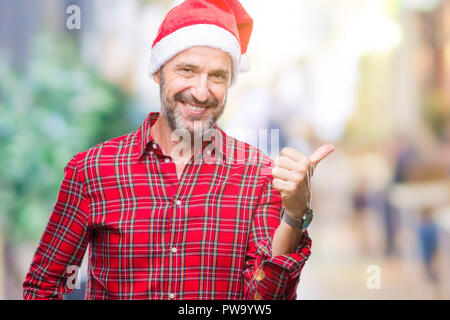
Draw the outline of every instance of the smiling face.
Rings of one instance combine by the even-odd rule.
[[[194,121],[196,126],[201,123],[201,129],[202,133],[212,128],[223,112],[232,71],[232,61],[230,56],[221,50],[209,47],[193,47],[178,54],[153,75],[155,82],[160,85],[161,106],[162,112],[169,126],[172,131],[186,129],[192,134],[194,130]]]

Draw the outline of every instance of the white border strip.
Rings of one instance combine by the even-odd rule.
[[[150,77],[156,72],[167,62],[177,54],[185,50],[194,46],[207,46],[217,48],[229,53],[233,61],[233,71],[231,84],[235,83],[239,70],[239,64],[241,53],[239,42],[233,34],[225,29],[213,24],[197,24],[181,28],[161,39],[152,49],[148,72]]]

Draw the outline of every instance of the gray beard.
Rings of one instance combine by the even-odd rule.
[[[194,124],[194,130],[190,130],[189,128],[184,125],[183,117],[178,110],[175,105],[177,101],[174,101],[174,106],[168,107],[169,102],[164,99],[164,89],[165,83],[164,78],[160,75],[160,93],[161,109],[162,113],[166,120],[170,128],[173,132],[177,131],[178,132],[187,131],[193,137],[202,137],[207,131],[212,129],[217,121],[223,113],[226,103],[227,96],[226,94],[220,112],[211,114],[207,120],[203,122],[198,121],[200,125]]]

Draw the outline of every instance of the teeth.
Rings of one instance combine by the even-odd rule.
[[[195,111],[203,111],[205,108],[194,106],[189,104],[185,104],[190,110]]]

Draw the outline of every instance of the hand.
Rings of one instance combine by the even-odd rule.
[[[276,190],[280,191],[283,205],[288,213],[294,217],[300,219],[307,207],[307,200],[309,187],[306,175],[311,166],[313,171],[319,162],[335,150],[335,146],[327,144],[320,147],[308,158],[297,150],[292,148],[283,148],[281,152],[281,156],[276,158],[272,169],[273,181],[273,185]]]

